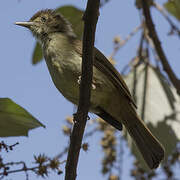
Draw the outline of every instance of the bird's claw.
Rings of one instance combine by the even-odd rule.
[[[92,90],[95,90],[96,88],[95,82],[94,84],[92,80]],[[79,76],[77,81],[80,86],[81,80],[81,76]]]

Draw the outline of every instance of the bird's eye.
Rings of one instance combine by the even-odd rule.
[[[46,18],[43,16],[42,18],[41,16],[41,21],[44,22],[46,22]]]

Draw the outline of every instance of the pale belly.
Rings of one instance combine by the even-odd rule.
[[[66,98],[73,103],[77,105],[79,97],[79,89],[81,77],[81,65],[82,59],[79,54],[75,51],[73,46],[69,42],[66,37],[59,34],[58,37],[60,38],[58,42],[54,37],[51,37],[51,40],[47,42],[43,46],[43,53],[52,79],[56,87],[62,94]],[[115,98],[118,92],[114,86],[109,80],[106,75],[105,75],[99,71],[93,66],[93,82],[91,90],[91,100],[90,98],[91,105],[90,110],[94,112],[94,109],[99,106],[103,107],[108,110],[108,106],[112,103],[112,99]]]
[[[65,60],[58,61],[60,60],[58,59],[54,58],[47,60],[46,58],[46,62],[53,81],[58,90],[62,93],[62,95],[74,104],[78,105],[79,93],[79,89],[81,78],[81,58],[77,54],[73,54],[73,59],[76,59],[76,61],[72,60],[70,57]],[[91,111],[102,104],[108,104],[111,100],[112,92],[114,87],[110,81],[109,83],[109,81],[105,75],[100,72],[94,67],[93,70],[93,81],[91,91]]]

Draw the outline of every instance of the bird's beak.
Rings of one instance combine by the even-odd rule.
[[[15,22],[15,25],[23,26],[24,27],[29,28],[34,25],[34,22]]]

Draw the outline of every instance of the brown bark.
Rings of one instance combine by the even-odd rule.
[[[66,166],[65,180],[75,180],[77,175],[77,167],[82,141],[88,114],[90,104],[91,86],[93,70],[93,62],[94,54],[93,56],[94,45],[95,33],[99,12],[99,8],[100,0],[88,0],[86,10],[83,17],[84,23],[83,45],[82,66],[82,72],[80,88],[80,95],[78,108],[77,112],[74,117],[74,126],[71,135],[70,140],[70,144]]]
[[[143,14],[144,14],[146,26],[147,26],[149,35],[153,42],[155,49],[160,60],[164,70],[167,74],[170,80],[176,89],[178,94],[180,95],[180,81],[177,77],[169,63],[167,58],[165,54],[161,45],[161,43],[156,32],[155,28],[151,15],[150,10],[150,6],[148,4],[148,0],[142,0],[141,3],[142,1]]]

